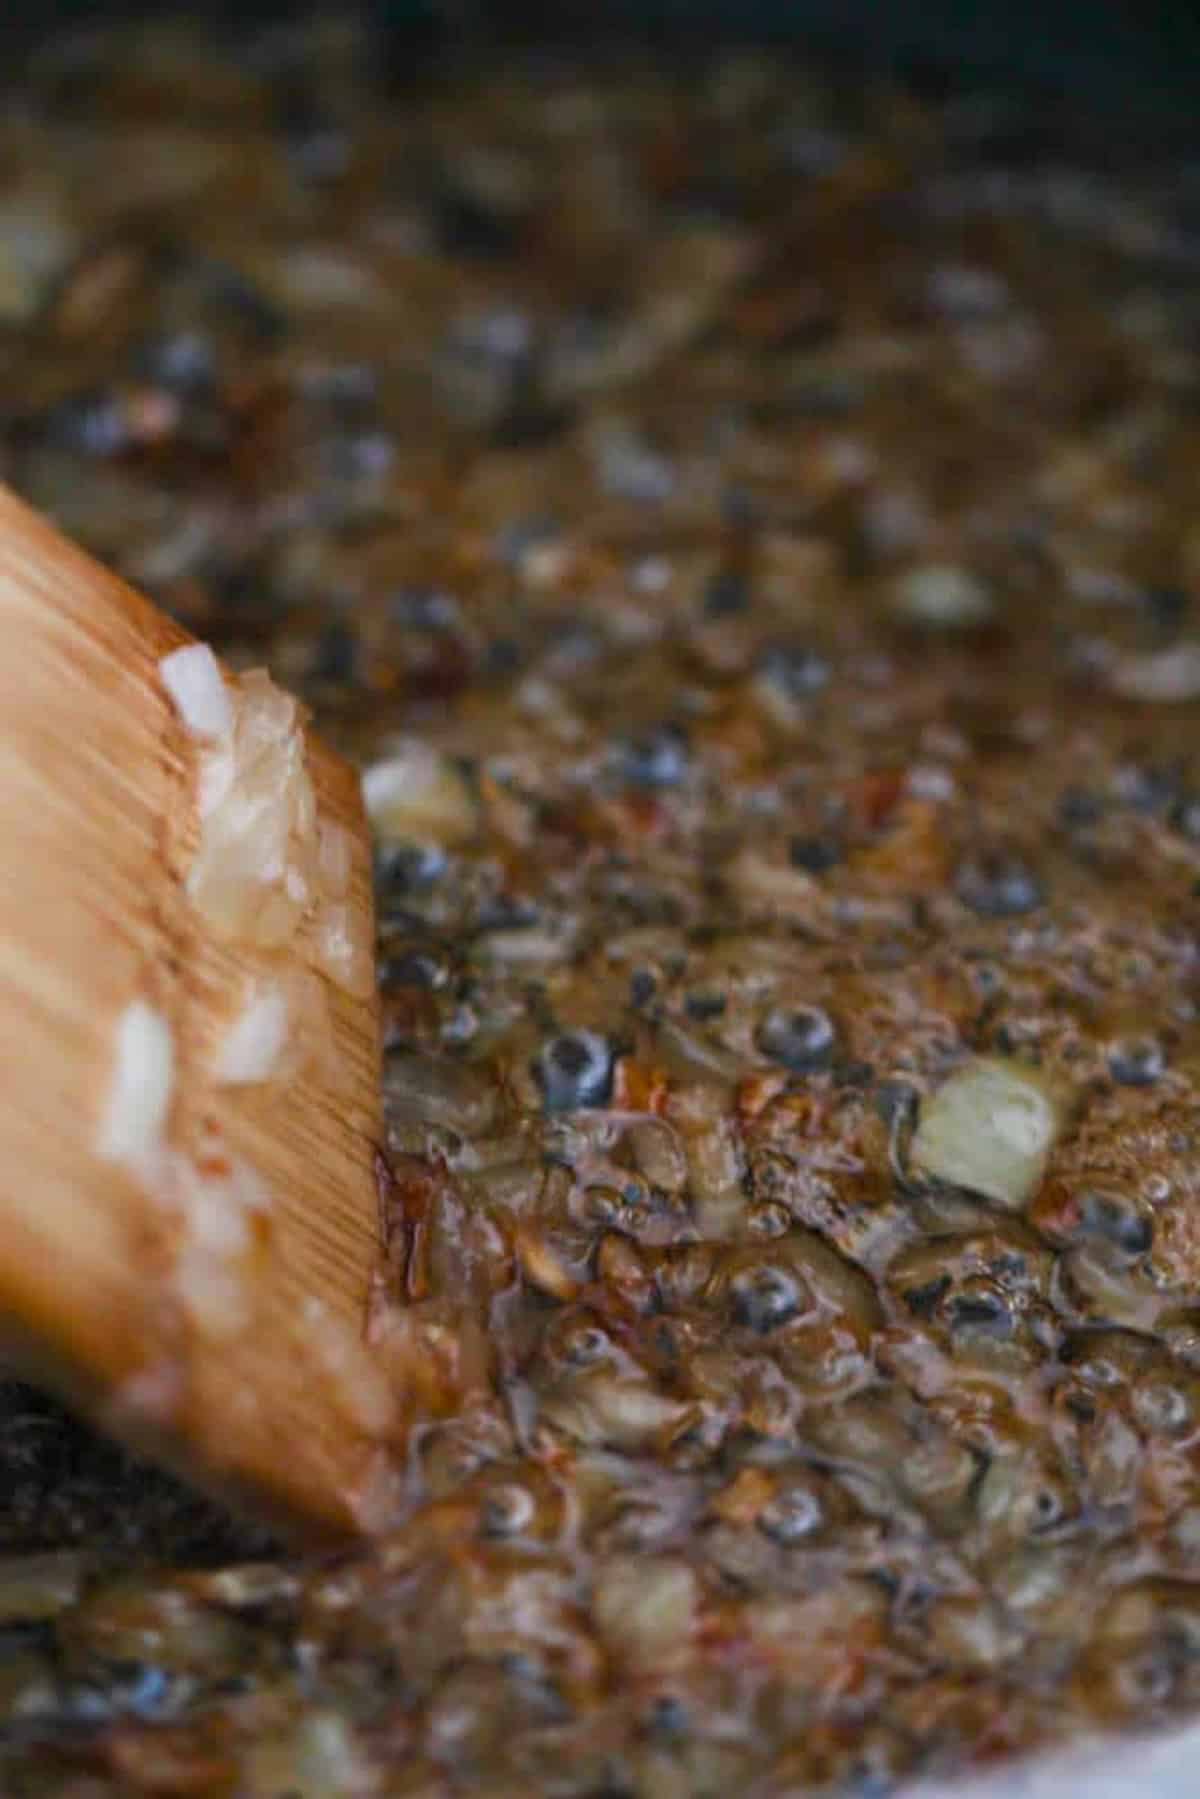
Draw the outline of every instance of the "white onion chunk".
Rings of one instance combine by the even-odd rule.
[[[215,1077],[222,1083],[235,1085],[254,1084],[268,1080],[278,1072],[289,1034],[289,1009],[287,995],[278,983],[269,983],[255,989],[238,1015],[220,1047],[215,1066]]]
[[[234,723],[233,709],[221,669],[211,649],[205,644],[190,644],[171,652],[159,661],[159,672],[168,693],[185,727],[192,736],[203,739],[224,740],[232,734]]]
[[[139,998],[128,1005],[117,1021],[114,1071],[106,1113],[100,1134],[99,1153],[107,1159],[133,1165],[143,1162],[161,1144],[169,1108],[174,1076],[174,1054],[171,1028],[162,1014]]]
[[[1001,1058],[980,1058],[955,1072],[924,1107],[912,1147],[912,1165],[920,1172],[971,1191],[1008,1208],[1020,1208],[1039,1186],[1051,1148],[1061,1128],[1060,1109],[1035,1070]]]

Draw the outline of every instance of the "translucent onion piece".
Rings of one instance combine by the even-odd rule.
[[[1109,684],[1117,694],[1127,698],[1155,703],[1180,703],[1200,698],[1200,642],[1182,642],[1167,649],[1144,654],[1122,657],[1114,664],[1109,674]]]
[[[233,1085],[289,1078],[324,1054],[329,1048],[329,1016],[324,984],[317,974],[304,970],[267,979],[253,986],[218,1050],[213,1072],[216,1079]]]
[[[279,948],[289,942],[313,900],[317,866],[315,795],[307,771],[303,708],[290,696],[275,688],[264,671],[249,671],[238,688],[232,749],[220,748],[202,769],[199,795],[202,835],[187,881],[189,896],[219,936]]]
[[[928,627],[957,628],[974,626],[986,620],[993,609],[991,594],[981,581],[969,571],[952,564],[932,564],[911,569],[897,580],[893,595],[894,608],[905,617]]]
[[[265,669],[251,669],[242,675],[239,682],[236,732],[239,760],[247,765],[262,748],[284,743],[298,731],[307,720],[307,713],[295,698],[274,685]]]
[[[220,806],[231,792],[236,772],[236,765],[232,745],[223,745],[204,757],[198,770],[197,803],[199,816],[202,822],[210,817]]]
[[[214,1073],[220,1082],[232,1084],[252,1084],[268,1080],[277,1074],[288,1040],[290,1022],[288,996],[277,982],[256,987],[220,1046]]]
[[[1021,1206],[1038,1187],[1061,1122],[1058,1106],[1034,1070],[1002,1059],[980,1059],[970,1063],[950,1077],[925,1107],[912,1146],[911,1161],[918,1171],[979,1194],[1011,1209]]]
[[[215,1132],[194,1158],[180,1152],[170,1152],[163,1163],[157,1186],[159,1202],[178,1215],[181,1227],[172,1284],[194,1327],[206,1336],[217,1339],[231,1338],[249,1325],[252,1313],[252,1287],[248,1277],[257,1239],[257,1223],[270,1213],[272,1199],[258,1175],[248,1164],[230,1156]]]
[[[305,848],[306,859],[316,863],[318,846],[316,841],[317,813],[315,793],[302,762],[289,791],[290,819],[291,828]]]
[[[317,921],[316,934],[316,952],[319,965],[334,983],[354,997],[368,997],[374,988],[374,968],[372,946],[367,930],[365,917],[353,906],[341,902],[326,908]]]
[[[277,799],[268,789],[255,794],[237,785],[208,821],[187,881],[189,895],[215,931],[228,938],[246,939],[269,947],[285,943],[295,931],[304,912],[306,895],[294,900],[286,891],[287,843]]]
[[[398,746],[391,756],[368,769],[363,776],[364,801],[373,827],[381,839],[395,841],[416,840],[451,847],[472,836],[478,820],[472,797],[460,773],[449,760],[418,740],[411,739]]]

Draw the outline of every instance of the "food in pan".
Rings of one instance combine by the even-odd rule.
[[[410,81],[352,27],[322,26],[218,43],[155,30],[50,45],[12,82],[0,132],[2,474],[244,671],[265,666],[360,764],[377,839],[378,973],[385,1018],[384,1246],[368,1348],[403,1412],[396,1469],[371,1542],[331,1557],[292,1551],[122,1458],[13,1381],[0,1428],[0,1785],[13,1794],[586,1795],[875,1794],[1100,1730],[1159,1727],[1200,1702],[1200,538],[1195,197],[1185,168],[1095,169],[996,113],[736,55],[677,69],[533,59]],[[231,1080],[260,1076],[279,1033],[270,995],[257,995],[225,1046]],[[197,664],[179,702],[204,735],[227,736]],[[321,878],[336,887],[338,845],[320,845]]]

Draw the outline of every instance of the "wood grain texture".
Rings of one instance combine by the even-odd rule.
[[[0,1310],[7,1333],[38,1375],[127,1437],[231,1495],[319,1528],[354,1529],[384,1427],[364,1420],[353,1382],[312,1320],[313,1298],[357,1345],[377,1238],[373,1152],[378,1136],[378,1022],[376,1002],[353,1000],[327,982],[333,1047],[294,1079],[257,1088],[217,1087],[206,1074],[213,1049],[245,994],[250,956],[209,938],[182,885],[195,840],[196,747],[179,723],[156,670],[159,658],[188,635],[0,489],[0,1188]],[[99,1159],[95,1147],[112,1076],[115,1020],[138,995],[170,1020],[178,1062],[168,1139],[182,1148],[211,1120],[262,1177],[272,1197],[269,1234],[255,1268],[252,1327],[223,1342],[200,1337],[173,1297],[162,1207],[134,1176]],[[322,816],[337,818],[354,837],[351,903],[370,914],[370,857],[356,774],[310,737],[309,765]],[[299,938],[293,955],[311,961],[307,937]]]

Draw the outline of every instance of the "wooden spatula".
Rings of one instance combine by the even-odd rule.
[[[360,1343],[377,1235],[378,1018],[370,980],[350,994],[319,970],[315,901],[288,942],[270,951],[215,932],[187,889],[200,831],[199,766],[214,749],[189,731],[159,669],[161,658],[192,640],[175,624],[0,488],[0,1331],[27,1368],[110,1429],[209,1484],[285,1518],[336,1532],[361,1526],[391,1425],[388,1400]],[[371,901],[369,849],[356,774],[309,734],[306,760],[319,818],[342,827],[344,916],[369,944]],[[236,1085],[221,1077],[223,1047],[264,983],[264,966],[283,991],[323,999],[327,1020],[296,1012],[287,1046],[295,1072]],[[153,1156],[121,1150],[121,1079],[137,1086],[148,1021],[151,1044],[167,1035],[174,1069],[161,1143]],[[289,986],[306,969],[320,982]]]

